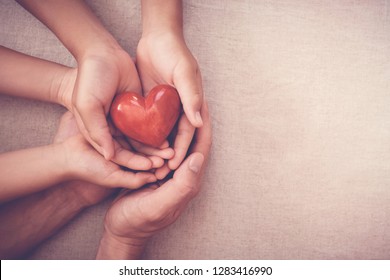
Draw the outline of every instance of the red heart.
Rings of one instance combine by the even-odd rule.
[[[159,147],[167,137],[173,128],[179,116],[181,109],[180,99],[176,89],[168,85],[158,85],[150,91],[146,98],[134,92],[125,92],[116,96],[111,106],[110,113],[112,119],[115,125],[122,133],[131,138],[147,145],[155,147]]]

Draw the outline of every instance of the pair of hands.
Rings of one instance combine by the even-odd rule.
[[[62,118],[58,134],[55,141],[65,143],[70,155],[80,155],[78,159],[72,158],[68,162],[76,162],[82,178],[90,182],[83,184],[78,183],[71,185],[87,204],[97,203],[113,191],[98,184],[111,187],[142,188],[132,192],[126,191],[121,193],[107,213],[105,221],[105,230],[97,258],[138,258],[147,239],[156,232],[174,222],[191,198],[198,193],[203,163],[209,152],[211,137],[211,131],[207,106],[203,103],[201,78],[197,63],[186,46],[183,38],[176,37],[171,34],[160,34],[156,37],[150,35],[141,39],[137,52],[137,67],[127,53],[119,49],[109,53],[102,52],[98,54],[85,57],[77,69],[69,70],[60,87],[59,96],[74,115],[67,113]],[[132,141],[130,146],[107,122],[106,118],[112,99],[116,92],[131,91],[141,93],[141,82],[146,93],[157,84],[170,84],[176,87],[183,103],[184,113],[179,120],[177,133],[173,145],[173,152],[166,142],[160,149],[153,149]],[[157,184],[148,184],[164,178],[170,171],[177,169],[173,177],[157,188]],[[200,126],[190,151],[192,154],[183,162],[194,136],[195,128]],[[135,173],[123,171],[118,165],[134,170],[147,171]],[[98,151],[112,161],[106,161],[98,155],[88,142]],[[94,174],[87,174],[92,170],[100,170]],[[146,172],[151,169],[156,169],[154,173]],[[133,149],[146,155],[145,157],[137,153]],[[79,134],[78,129],[83,133],[84,137]]]
[[[185,44],[182,29],[182,9],[180,0],[161,1],[153,0],[142,0],[143,35],[137,49],[136,64],[102,25],[98,19],[83,1],[74,0],[62,1],[16,0],[24,7],[50,28],[77,60],[78,68],[72,69],[49,62],[23,56],[4,50],[9,65],[19,66],[5,73],[5,80],[11,80],[16,73],[25,78],[22,82],[6,84],[5,91],[22,96],[60,103],[69,109],[73,114],[68,113],[63,117],[54,147],[56,152],[49,155],[59,164],[52,181],[80,180],[66,183],[63,191],[70,191],[82,207],[98,203],[118,187],[133,189],[145,186],[137,191],[121,194],[107,214],[104,233],[98,258],[125,258],[138,257],[133,247],[139,248],[150,235],[174,221],[191,197],[197,193],[202,172],[203,163],[209,152],[211,134],[207,107],[204,103],[200,73],[196,61]],[[178,90],[185,111],[178,123],[178,129],[171,149],[167,143],[156,149],[133,142],[129,143],[115,133],[106,118],[114,95],[123,91],[147,92],[157,84],[170,84]],[[149,184],[163,178],[172,170],[176,170],[172,179],[152,185]],[[117,244],[122,255],[110,254]],[[197,127],[195,140],[190,148]],[[119,167],[128,167],[127,172]],[[192,153],[185,159],[188,152]]]
[[[211,144],[211,128],[207,104],[204,104],[202,110],[203,126],[195,132],[195,140],[190,149],[190,154],[175,172],[172,178],[164,182],[160,182],[160,186],[155,183],[146,185],[138,190],[132,191],[125,189],[120,193],[108,211],[105,218],[105,230],[98,249],[97,259],[136,259],[141,256],[145,245],[149,237],[171,224],[178,218],[188,203],[199,191],[201,178],[204,171],[204,163],[207,159]],[[109,164],[102,169],[103,173],[118,167],[114,164],[104,160],[85,140],[79,133],[74,116],[68,111],[62,118],[57,134],[54,140],[56,144],[72,141],[73,153],[84,157],[84,161],[99,165],[103,161]],[[76,181],[68,185],[72,192],[76,193],[79,200],[85,205],[94,205],[112,193],[114,190],[88,182]],[[107,176],[104,174],[97,174],[99,176]]]
[[[109,50],[105,49],[92,50],[79,61],[77,69],[70,71],[59,91],[59,98],[62,102],[76,117],[77,123],[81,132],[92,146],[107,159],[117,162],[119,157],[123,157],[119,164],[123,163],[124,156],[118,153],[116,145],[111,135],[110,127],[106,119],[112,101],[116,93],[127,91],[142,93],[141,83],[145,94],[152,88],[159,84],[171,84],[178,90],[185,112],[179,120],[177,136],[173,144],[174,154],[168,161],[169,169],[173,170],[177,168],[185,157],[194,134],[195,128],[202,126],[202,119],[200,115],[203,99],[202,84],[197,62],[188,49],[182,36],[167,32],[163,34],[149,34],[141,38],[137,51],[136,65],[127,53],[119,48]],[[162,156],[157,150],[149,149],[137,143],[132,142],[137,150],[148,155]]]
[[[122,48],[107,48],[103,47],[88,51],[78,63],[78,67],[67,71],[59,80],[56,92],[56,99],[74,114],[79,129],[90,144],[102,155],[118,165],[133,170],[143,171],[154,169],[154,176],[148,173],[132,173],[140,179],[131,184],[131,180],[127,180],[127,184],[118,184],[117,179],[103,184],[110,186],[115,185],[130,188],[136,188],[143,184],[163,178],[172,170],[176,170],[186,156],[196,128],[203,124],[200,112],[202,107],[203,95],[201,79],[198,64],[186,46],[184,39],[181,35],[167,32],[156,34],[152,33],[142,37],[137,50],[137,66],[129,56]],[[158,84],[171,84],[177,88],[183,105],[184,111],[177,124],[177,132],[171,149],[166,141],[159,149],[145,146],[135,141],[125,141],[121,136],[106,119],[112,100],[117,92],[134,91],[142,94],[141,81],[145,93]],[[111,173],[124,174],[114,169],[108,163]],[[86,170],[85,166],[79,166],[82,171]]]

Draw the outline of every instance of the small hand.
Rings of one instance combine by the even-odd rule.
[[[130,63],[124,71],[128,76],[123,82],[116,76],[122,74],[118,71],[108,69],[115,66],[108,66],[109,63],[100,58],[86,59],[87,68],[80,74],[80,69],[84,64],[77,68],[69,69],[64,76],[57,77],[61,81],[57,91],[57,99],[70,110],[75,112],[78,126],[74,128],[77,132],[81,131],[86,138],[98,151],[102,152],[99,146],[90,138],[89,133],[81,117],[81,112],[86,113],[86,118],[93,127],[94,131],[99,131],[100,135],[105,139],[109,139],[110,144],[114,150],[114,155],[111,160],[119,165],[132,169],[146,170],[161,167],[164,163],[163,159],[168,159],[173,156],[171,151],[155,154],[145,153],[145,155],[151,155],[141,162],[141,165],[134,166],[134,155],[133,148],[125,141],[123,141],[124,137],[116,130],[110,122],[106,120],[106,111],[111,102],[111,92],[131,90],[132,91],[140,91],[139,80],[134,64],[126,53],[122,53],[123,57],[120,63]],[[81,110],[74,106],[72,101],[78,93]],[[119,85],[117,89],[115,87],[116,83]],[[112,137],[113,133],[116,139]]]
[[[91,183],[83,181],[76,180],[74,181],[70,181],[63,184],[63,187],[72,192],[76,193],[76,197],[81,204],[82,205],[92,205],[96,204],[100,202],[114,192],[114,190],[107,188]],[[57,132],[53,140],[53,143],[62,143],[67,139],[80,133],[77,124],[73,115],[69,112],[67,112],[61,118]]]
[[[84,138],[77,130],[75,126],[75,120],[71,113],[67,111],[62,118],[58,134],[55,139],[55,142],[62,142],[65,164],[69,170],[69,177],[83,180],[95,184],[114,188],[119,187],[132,188],[137,188],[147,183],[153,182],[156,180],[153,174],[145,172],[140,172],[136,173],[122,170],[118,165],[110,161],[105,160]],[[146,158],[126,150],[131,159],[126,165],[135,170],[149,170],[151,162]]]
[[[200,112],[202,105],[203,93],[201,76],[197,62],[187,47],[182,36],[167,32],[157,34],[153,33],[141,38],[137,50],[137,58],[136,62],[142,83],[144,92],[147,93],[157,84],[169,84],[174,86],[178,91],[183,105],[184,113],[179,120],[177,134],[174,141],[173,148],[175,152],[174,157],[169,160],[167,166],[158,172],[165,176],[168,170],[173,170],[177,168],[183,160],[186,155],[194,134],[196,127],[200,127],[203,124]]]
[[[150,185],[136,191],[130,192],[123,192],[113,203],[106,215],[105,222],[105,231],[98,254],[97,258],[138,258],[148,238],[174,222],[185,208],[188,203],[200,190],[200,182],[211,145],[211,130],[207,106],[205,104],[202,108],[202,115],[204,122],[202,128],[198,129],[195,137],[195,141],[192,147],[190,156],[185,160],[175,172],[172,179],[168,180],[159,187],[156,184]]]
[[[117,49],[108,51],[98,50],[91,51],[86,55],[80,59],[77,70],[77,76],[71,98],[70,110],[74,113],[79,129],[92,146],[107,159],[112,159],[115,154],[115,147],[106,118],[112,101],[115,94],[119,92],[128,91],[141,92],[141,86],[136,68],[130,56],[123,49]]]

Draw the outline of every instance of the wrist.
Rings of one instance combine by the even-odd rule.
[[[59,170],[61,170],[61,181],[65,181],[78,179],[77,174],[78,168],[74,165],[76,164],[72,164],[73,161],[71,157],[73,149],[72,148],[71,144],[68,143],[72,141],[72,138],[76,137],[78,136],[76,136],[69,138],[63,142],[51,145],[55,146],[56,151],[56,165]]]
[[[80,199],[79,195],[68,187],[69,182],[63,182],[52,188],[47,189],[44,193],[45,197],[50,201],[52,205],[66,205],[66,209],[63,209],[69,214],[73,213],[77,213],[85,208],[90,207],[84,200]]]
[[[106,228],[100,241],[100,242],[96,258],[99,259],[140,259],[144,251],[146,245],[147,239],[136,239],[120,237],[114,235],[108,230]]]
[[[182,0],[169,0],[165,1],[153,0],[142,0],[142,37],[152,34],[170,33],[182,37],[183,35],[182,3]]]
[[[47,146],[48,150],[44,152],[47,155],[49,155],[51,163],[48,165],[51,170],[46,170],[43,172],[49,172],[54,175],[55,181],[56,182],[62,182],[68,179],[69,179],[70,169],[68,164],[66,164],[66,156],[64,152],[63,145],[62,143],[57,143]]]
[[[89,46],[82,48],[77,52],[74,55],[79,66],[84,60],[86,60],[92,58],[103,58],[114,57],[118,55],[118,53],[120,53],[124,51],[122,47],[116,41],[113,37],[110,41],[110,39],[97,39],[97,42],[93,42],[87,45]],[[110,36],[112,35],[107,35]]]
[[[73,68],[64,67],[55,73],[53,77],[50,89],[50,95],[53,102],[62,105],[70,111],[72,110],[72,95],[74,88],[76,80],[77,74],[77,69]]]
[[[175,37],[184,39],[183,29],[182,28],[177,26],[176,27],[174,23],[167,23],[159,25],[157,22],[155,25],[143,28],[141,37],[143,38],[148,37],[158,37],[165,34],[169,34],[175,36]]]

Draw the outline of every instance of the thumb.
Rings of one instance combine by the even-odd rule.
[[[152,173],[146,172],[139,172],[135,173],[127,171],[122,170],[118,170],[105,178],[103,182],[105,186],[114,188],[121,187],[129,189],[137,189],[149,183],[152,183],[156,181],[156,177]]]
[[[104,109],[99,107],[90,107],[84,106],[83,110],[78,110],[78,108],[75,108],[75,115],[79,128],[82,133],[93,147],[109,161],[114,155],[114,144],[107,121],[105,115]]]
[[[203,154],[197,152],[190,155],[180,166],[175,172],[173,178],[165,183],[153,192],[150,196],[152,205],[159,205],[161,212],[167,212],[173,209],[180,208],[183,204],[187,202],[197,194],[199,189],[199,185],[198,183],[201,173],[202,167],[204,162],[204,158]]]
[[[194,71],[192,67],[185,67],[183,70],[179,71],[174,80],[174,84],[178,92],[183,105],[183,108],[186,115],[191,124],[195,127],[201,127],[203,124],[202,118],[200,112],[203,101],[203,92],[201,78],[198,68]]]

